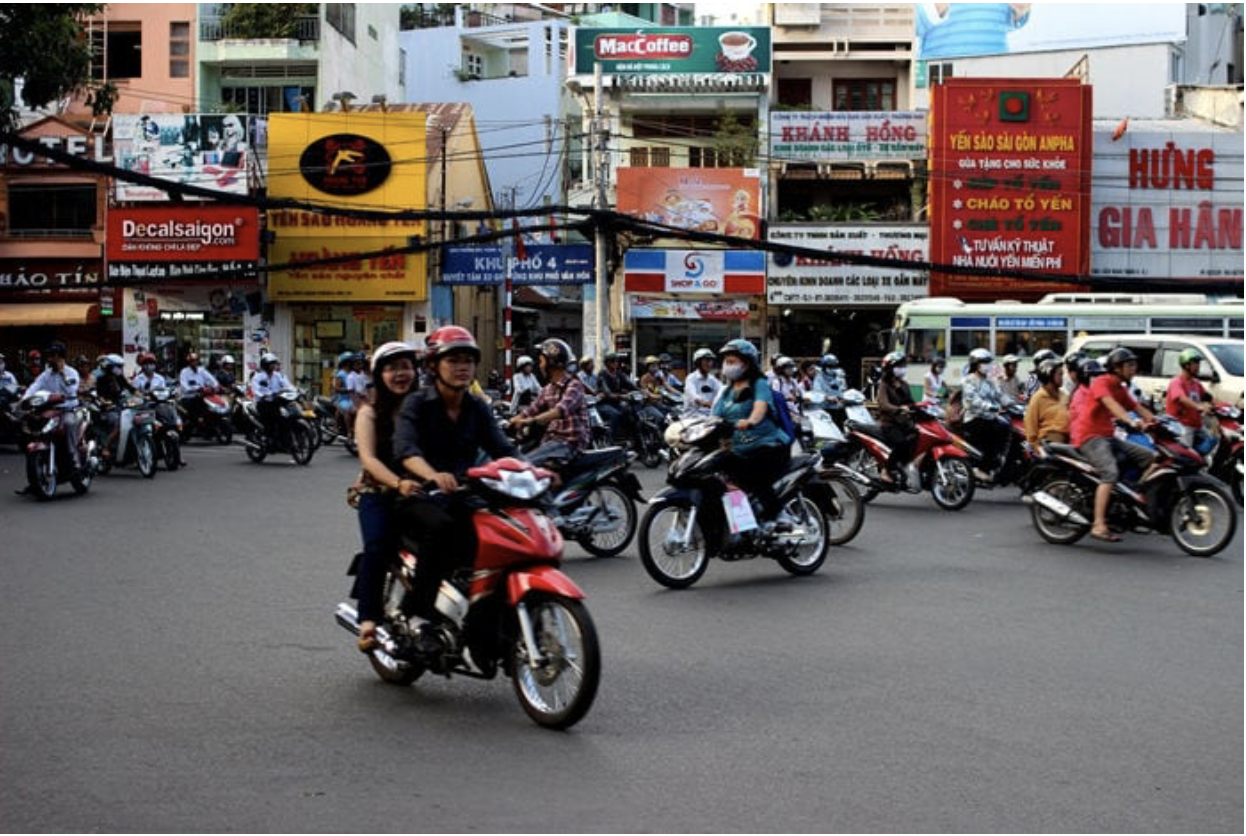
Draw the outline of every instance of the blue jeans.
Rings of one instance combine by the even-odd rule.
[[[359,603],[358,612],[359,620],[380,622],[383,616],[383,596],[385,575],[389,564],[394,560],[398,550],[397,526],[394,515],[394,495],[389,493],[368,493],[360,495],[357,511],[363,543],[363,555],[357,570],[354,593]]]

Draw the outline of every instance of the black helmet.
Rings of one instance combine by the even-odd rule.
[[[1084,359],[1080,365],[1078,370],[1081,380],[1087,382],[1091,379],[1105,373],[1104,365],[1096,359]]]
[[[45,357],[53,355],[58,355],[63,358],[65,358],[67,354],[67,349],[64,343],[59,341],[54,341],[45,348],[43,354]]]
[[[1056,371],[1062,370],[1063,366],[1058,358],[1050,358],[1041,362],[1038,366],[1036,372],[1039,383],[1045,385],[1051,382]]]
[[[1035,353],[1032,359],[1034,369],[1037,371],[1044,362],[1051,360],[1059,361],[1059,356],[1052,349],[1042,349]]]
[[[1064,362],[1067,372],[1075,374],[1079,374],[1081,365],[1087,358],[1081,351],[1075,351],[1064,357]]]
[[[573,359],[571,349],[565,341],[555,338],[549,338],[539,344],[538,351],[553,368],[565,368]]]
[[[1125,347],[1118,347],[1110,352],[1104,360],[1104,365],[1109,372],[1113,372],[1122,365],[1129,362],[1135,362],[1139,359],[1131,350]]]

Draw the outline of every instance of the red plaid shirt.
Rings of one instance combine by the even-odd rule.
[[[546,427],[543,441],[563,441],[577,451],[581,451],[589,447],[590,431],[588,412],[583,385],[574,376],[566,374],[560,382],[547,384],[542,390],[536,401],[523,410],[522,416],[529,418],[556,408],[561,416]]]

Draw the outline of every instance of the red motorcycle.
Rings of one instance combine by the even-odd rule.
[[[370,664],[383,681],[408,686],[427,671],[449,677],[453,674],[485,679],[494,679],[500,668],[511,680],[522,707],[539,726],[568,729],[587,714],[598,688],[601,664],[596,629],[583,602],[584,594],[559,568],[565,543],[555,524],[539,508],[552,483],[553,473],[507,457],[468,471],[463,490],[479,503],[472,516],[478,545],[474,565],[442,583],[435,607],[444,618],[434,623],[408,616],[405,604],[414,582],[418,556],[404,549],[389,569],[384,586],[384,617],[377,630],[378,647],[369,653]],[[360,631],[356,607],[342,602],[336,610],[336,622],[357,636]],[[354,574],[361,556],[357,555],[349,573]]]
[[[948,429],[943,422],[943,409],[934,401],[923,401],[912,406],[910,413],[914,421],[917,435],[911,460],[888,482],[881,478],[893,448],[884,440],[880,427],[876,423],[850,418],[846,422],[848,446],[844,456],[848,465],[869,479],[871,485],[863,490],[863,498],[868,502],[880,493],[918,493],[929,489],[936,504],[946,510],[961,510],[972,500],[975,490],[975,480],[971,472],[971,462],[981,458],[981,454],[965,440]]]

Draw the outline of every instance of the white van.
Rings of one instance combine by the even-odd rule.
[[[1200,378],[1217,401],[1226,401],[1241,409],[1243,405],[1243,340],[1198,335],[1145,334],[1097,334],[1074,338],[1069,353],[1080,350],[1089,357],[1100,359],[1115,348],[1124,346],[1140,358],[1135,382],[1146,396],[1154,397],[1159,405],[1163,403],[1169,382],[1181,372],[1177,359],[1182,351],[1191,348],[1198,350],[1204,359],[1199,372]]]

